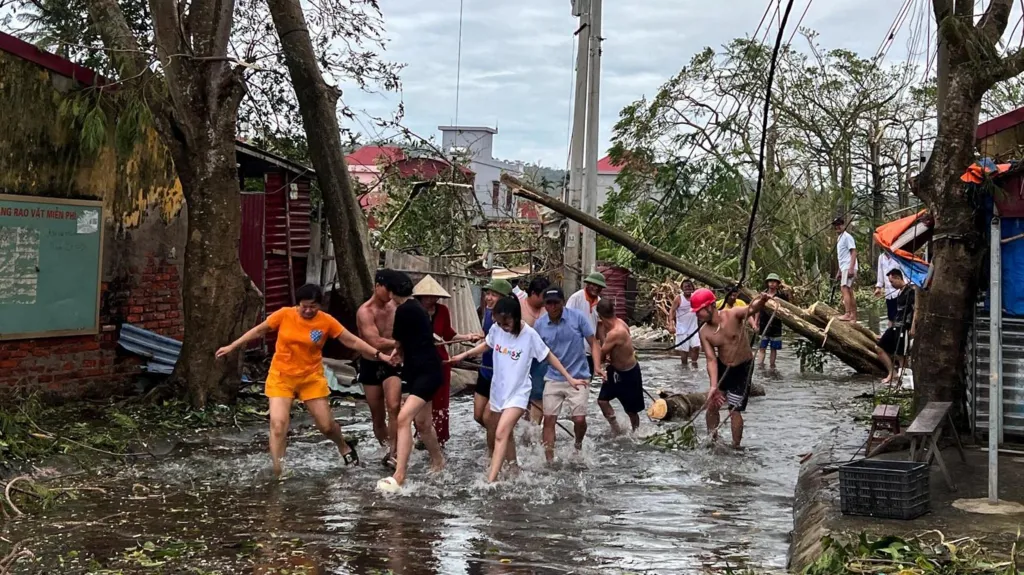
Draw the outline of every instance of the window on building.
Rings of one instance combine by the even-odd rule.
[[[497,208],[500,204],[500,181],[492,181],[492,207]]]
[[[511,189],[506,188],[505,208],[509,215],[513,215],[513,211],[514,197],[513,193]]]

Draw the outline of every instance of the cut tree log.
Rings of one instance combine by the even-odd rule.
[[[660,398],[665,402],[666,408],[664,417],[651,417],[663,421],[676,421],[687,420],[694,416],[705,405],[707,397],[707,391],[682,394],[671,394],[659,393]],[[766,395],[766,390],[764,386],[753,382],[750,388],[750,397],[762,397]]]
[[[518,196],[542,205],[564,216],[589,228],[633,252],[639,259],[677,271],[711,287],[721,289],[736,285],[737,281],[696,266],[647,243],[638,240],[627,233],[550,196],[539,192],[531,186],[508,174],[502,174],[501,181]],[[870,347],[865,344],[863,335],[848,325],[835,326],[841,322],[835,321],[827,336],[823,329],[817,325],[818,319],[799,307],[783,300],[772,299],[766,305],[781,322],[799,335],[830,353],[858,372],[883,376],[887,371],[874,350],[873,341]],[[758,293],[742,286],[738,292],[745,301],[753,301]]]

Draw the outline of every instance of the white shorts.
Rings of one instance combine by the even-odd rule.
[[[850,275],[848,270],[843,270],[841,273],[840,283],[840,287],[847,287],[852,289],[856,272]]]
[[[686,339],[690,332],[685,333],[675,333],[675,342],[678,349],[684,351],[701,347],[699,332],[693,333],[693,335]]]

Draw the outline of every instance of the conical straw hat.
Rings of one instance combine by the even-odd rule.
[[[658,399],[648,408],[648,414],[652,419],[661,420],[667,416],[667,402],[663,399]]]
[[[444,290],[440,284],[429,275],[427,275],[415,285],[412,294],[414,296],[434,296],[444,298],[451,298],[450,294]]]

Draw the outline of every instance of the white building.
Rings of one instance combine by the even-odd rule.
[[[597,204],[598,214],[610,194],[619,191],[619,187],[616,180],[621,171],[621,167],[614,164],[609,156],[605,156],[598,161],[597,168]]]
[[[505,219],[522,216],[520,207],[516,197],[504,186],[500,185],[500,177],[503,172],[521,179],[524,175],[524,164],[520,162],[509,162],[493,158],[493,136],[498,133],[496,128],[473,126],[439,126],[442,136],[442,148],[446,154],[463,161],[476,174],[475,183],[475,194],[487,219]]]

